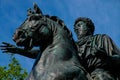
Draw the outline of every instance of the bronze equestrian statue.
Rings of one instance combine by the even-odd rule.
[[[114,43],[109,36],[102,34],[93,35],[94,33],[94,24],[91,19],[83,17],[78,18],[75,22],[74,27],[75,33],[77,34],[78,40],[75,44],[75,42],[72,37],[72,35],[62,20],[55,16],[43,15],[42,12],[36,4],[34,4],[34,10],[30,9],[28,11],[28,16],[26,20],[20,26],[16,31],[14,35],[13,36],[13,40],[16,42],[17,46],[22,46],[25,48],[19,48],[15,46],[5,42],[2,43],[4,44],[0,46],[3,51],[4,52],[8,52],[22,55],[31,58],[36,59],[31,72],[30,73],[27,79],[28,80],[120,80],[120,69],[119,71],[120,63],[120,50],[116,47]],[[41,48],[38,49],[40,50],[33,50],[32,48],[36,46]]]

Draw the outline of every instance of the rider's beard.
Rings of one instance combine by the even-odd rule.
[[[86,36],[88,36],[88,30],[83,30],[85,31],[79,31],[77,34],[78,39],[80,39]]]

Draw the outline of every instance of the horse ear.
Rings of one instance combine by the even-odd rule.
[[[34,3],[34,11],[35,13],[43,15],[42,12],[36,3]]]
[[[27,11],[27,16],[29,16],[34,13],[30,7]]]

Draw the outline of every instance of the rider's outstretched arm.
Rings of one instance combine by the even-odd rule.
[[[0,48],[3,52],[4,53],[8,53],[17,54],[27,57],[34,59],[36,59],[37,56],[40,52],[40,50],[26,50],[22,48],[17,47],[9,43],[3,42],[1,46],[0,44]]]

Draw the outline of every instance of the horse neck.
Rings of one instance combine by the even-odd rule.
[[[53,42],[51,43],[56,44],[62,44],[71,42],[71,39],[70,38],[64,29],[58,28],[54,31],[56,32],[52,35],[54,35],[53,38]]]
[[[66,36],[63,38],[69,39],[67,38],[72,38],[72,36],[71,31],[69,31],[64,23],[61,19],[56,16],[52,16],[46,15],[45,17],[47,24],[50,24],[50,29],[51,29],[53,33],[53,37],[56,37],[56,34],[58,36],[59,34],[59,37]]]
[[[41,43],[40,47],[42,53],[48,46],[52,44],[52,40],[48,40],[44,42],[42,42],[42,45]]]
[[[51,30],[52,34],[51,39],[48,40],[44,43],[46,44],[43,44],[42,48],[43,46],[43,50],[48,46],[52,44],[56,44],[57,46],[57,44],[66,43],[72,42],[72,37],[70,35],[72,34],[70,32],[65,25],[66,24],[60,25],[58,22],[57,20],[57,22],[52,20],[48,18],[45,18],[45,20],[47,23],[48,25],[49,23],[49,29]],[[49,43],[48,44],[48,42],[49,42]]]

